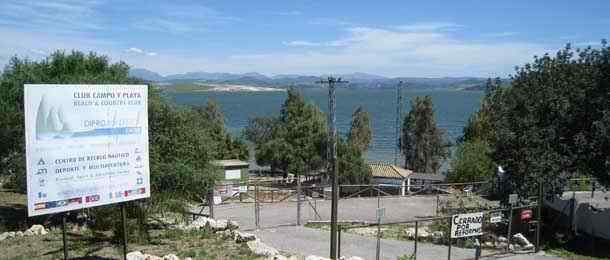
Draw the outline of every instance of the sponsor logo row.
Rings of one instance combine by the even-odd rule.
[[[101,197],[97,194],[88,196],[72,198],[64,200],[52,201],[36,203],[34,205],[36,210],[41,210],[55,208],[64,207],[76,204],[82,204],[84,199],[85,203],[90,203],[99,201]],[[146,188],[139,188],[135,189],[115,192],[113,193],[109,193],[109,199],[115,198],[128,197],[130,196],[143,194],[146,192]]]

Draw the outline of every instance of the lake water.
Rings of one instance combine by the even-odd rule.
[[[369,161],[382,161],[393,162],[395,143],[396,91],[392,89],[337,89],[336,95],[337,101],[337,126],[339,134],[344,136],[350,128],[351,116],[357,106],[362,105],[370,114],[373,136],[368,155]],[[196,93],[168,93],[167,96],[177,104],[205,104],[208,98],[212,98],[219,104],[224,115],[226,127],[234,134],[238,135],[247,124],[249,118],[260,116],[278,115],[282,104],[286,96],[286,92],[198,92]],[[437,125],[446,130],[448,138],[453,141],[462,135],[463,128],[470,115],[478,109],[483,92],[465,91],[413,91],[403,90],[403,114],[409,113],[411,97],[429,95],[433,98]],[[328,109],[328,89],[304,89],[303,93],[306,99],[317,104],[325,113]]]

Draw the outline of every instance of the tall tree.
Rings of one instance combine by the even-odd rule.
[[[447,146],[444,135],[444,131],[436,126],[432,101],[429,95],[424,97],[415,97],[411,103],[411,109],[407,116],[404,118],[401,139],[401,150],[405,158],[405,167],[417,172],[432,173],[438,173],[443,160],[448,157]]]
[[[469,182],[484,181],[490,178],[495,172],[494,170],[495,166],[493,161],[490,156],[490,147],[485,141],[476,140],[472,141],[469,141],[458,144],[457,149],[450,163],[450,171],[447,179],[451,182]]]
[[[542,181],[545,185],[545,189],[552,193],[561,193],[569,176],[595,176],[599,182],[606,185],[610,184],[610,107],[610,49],[603,40],[600,49],[587,48],[575,51],[568,45],[554,56],[546,55],[534,58],[533,62],[526,64],[518,69],[512,79],[512,86],[503,97],[501,113],[497,125],[497,139],[495,144],[494,158],[507,172],[512,190],[526,195],[535,194],[537,182]]]
[[[338,182],[341,184],[366,184],[370,183],[371,179],[370,169],[367,164],[359,147],[358,147],[351,143],[339,138],[337,147],[338,163]]]
[[[299,175],[311,170],[319,169],[324,165],[326,136],[327,136],[326,121],[323,113],[314,105],[305,101],[301,93],[294,89],[290,89],[281,110],[278,118],[256,118],[251,120],[245,131],[246,138],[255,144],[257,162],[262,165],[269,165],[274,168],[282,170],[285,176],[289,173]]]
[[[348,142],[355,146],[357,148],[363,153],[367,151],[370,143],[372,134],[370,125],[369,114],[362,106],[358,106],[352,115],[352,120],[350,129],[348,135]]]

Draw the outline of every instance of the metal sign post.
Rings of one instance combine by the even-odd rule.
[[[382,219],[385,215],[385,208],[377,208],[376,212],[377,224],[377,237],[376,256],[376,260],[379,260],[380,258],[380,242],[381,236],[380,225],[382,221]]]

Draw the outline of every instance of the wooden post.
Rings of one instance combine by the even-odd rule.
[[[125,203],[120,203],[121,215],[122,223],[123,239],[123,252],[124,260],[127,260],[127,229]]]
[[[62,238],[63,244],[64,260],[67,260],[69,257],[67,246],[67,242],[66,225],[66,212],[65,212],[63,213],[62,214]]]

